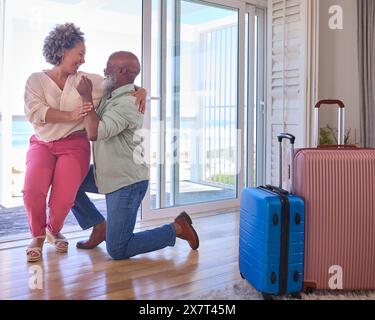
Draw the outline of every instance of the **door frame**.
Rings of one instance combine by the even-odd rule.
[[[11,188],[12,184],[11,155],[12,157],[12,119],[11,110],[4,107],[7,104],[3,98],[2,108],[0,110],[0,119],[1,123],[0,136],[0,204],[6,207],[12,207],[14,202],[12,198]],[[0,0],[0,96],[5,97],[6,88],[4,59],[5,57],[5,30],[6,26],[5,13],[6,0]]]

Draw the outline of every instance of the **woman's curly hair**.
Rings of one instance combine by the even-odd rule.
[[[57,25],[49,34],[45,39],[43,49],[43,54],[47,62],[53,65],[57,65],[60,64],[62,59],[64,50],[71,49],[75,47],[79,42],[85,42],[84,33],[79,30],[81,29],[77,27],[72,23],[64,23],[66,24]]]

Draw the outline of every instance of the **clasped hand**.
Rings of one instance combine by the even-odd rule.
[[[93,105],[90,103],[85,103],[81,106],[80,106],[71,112],[71,120],[74,121],[80,120],[88,115],[88,113],[92,111],[93,109]]]
[[[83,75],[77,87],[76,88],[81,97],[83,98],[84,102],[87,102],[84,100],[92,100],[92,96],[93,86],[92,81],[88,78],[84,76]]]
[[[84,76],[83,75],[76,89],[82,98],[83,102],[82,106],[80,106],[76,109],[71,112],[71,120],[74,121],[80,120],[86,116],[87,116],[89,112],[93,110],[92,98],[92,94],[93,86],[92,81],[88,78]]]

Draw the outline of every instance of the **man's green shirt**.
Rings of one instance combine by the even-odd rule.
[[[105,194],[111,193],[127,186],[149,179],[149,169],[146,163],[144,144],[145,138],[143,127],[143,120],[144,116],[138,111],[138,107],[135,103],[136,98],[126,95],[135,91],[134,85],[125,85],[115,90],[110,94],[104,96],[97,110],[100,120],[97,141],[93,142],[93,154],[96,183],[100,193]]]

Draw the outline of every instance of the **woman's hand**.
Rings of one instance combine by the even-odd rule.
[[[92,99],[92,95],[93,85],[91,80],[84,76],[83,75],[77,87],[76,88],[78,92],[84,101],[84,102],[93,100]]]
[[[129,94],[130,96],[134,96],[136,99],[136,103],[139,107],[139,112],[143,114],[145,113],[145,107],[146,103],[147,91],[143,88],[136,88],[138,89],[134,92]]]
[[[90,103],[85,103],[85,104],[70,112],[70,117],[71,121],[76,121],[80,120],[86,116],[87,116],[88,113],[93,110],[93,105]]]

